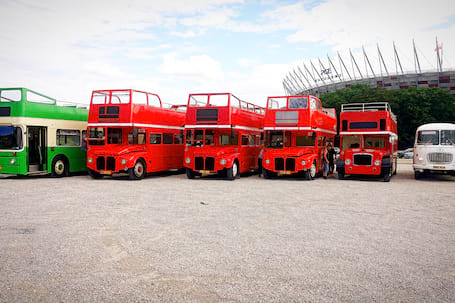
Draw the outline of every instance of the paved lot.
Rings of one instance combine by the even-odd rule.
[[[333,178],[310,181],[282,180],[265,180],[255,175],[243,177],[233,182],[213,179],[189,180],[183,175],[162,175],[135,182],[119,179],[92,180],[84,175],[61,179],[43,178],[0,178],[0,302],[61,301],[94,302],[98,301],[223,302],[349,302],[353,301],[450,302],[455,302],[455,177],[440,177],[415,182],[409,162],[400,162],[398,175],[389,183],[370,180],[337,180]]]

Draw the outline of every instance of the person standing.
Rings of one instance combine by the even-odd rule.
[[[334,169],[335,155],[336,153],[334,148],[330,142],[328,145],[328,152],[329,170],[329,174],[333,174]]]
[[[327,146],[324,146],[323,153],[323,178],[326,179],[327,179],[327,175],[329,170],[328,150]]]

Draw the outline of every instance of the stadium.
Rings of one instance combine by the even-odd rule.
[[[326,60],[317,59],[316,66],[311,59],[301,65],[297,66],[284,77],[282,82],[286,95],[292,95],[309,94],[317,96],[343,89],[358,84],[367,85],[371,87],[381,87],[390,90],[406,89],[410,87],[438,87],[447,90],[455,96],[455,68],[444,68],[443,64],[444,60],[443,45],[439,43],[436,37],[436,45],[434,51],[436,64],[433,68],[425,70],[421,69],[421,55],[429,62],[425,54],[420,54],[413,40],[412,46],[413,60],[413,68],[403,65],[395,43],[393,45],[393,64],[386,63],[381,48],[377,44],[377,56],[373,57],[368,55],[363,46],[357,56],[357,60],[350,48],[347,60],[338,51],[336,56],[332,57],[327,56]]]

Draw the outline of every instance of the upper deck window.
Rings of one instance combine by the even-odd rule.
[[[142,92],[138,92],[134,91],[132,93],[132,103],[134,104],[147,105],[147,94],[146,94]]]
[[[268,108],[271,109],[286,109],[287,107],[287,97],[279,97],[275,98],[269,98],[268,101]]]
[[[114,91],[116,92],[112,92],[112,94],[110,102],[112,104],[128,104],[130,101],[130,92],[128,91]]]
[[[294,98],[289,98],[289,102],[288,107],[290,109],[307,109],[308,105],[308,98],[306,97],[292,97]]]
[[[229,102],[229,95],[225,94],[221,95],[211,95],[209,99],[209,106],[228,106]]]
[[[435,130],[426,130],[424,131],[419,131],[417,135],[417,144],[428,145],[438,145],[439,143],[439,131]]]
[[[207,106],[208,100],[208,95],[190,95],[190,97],[189,106],[196,107],[198,107]]]
[[[13,90],[4,90],[0,91],[0,102],[17,102],[21,101],[22,97],[22,95],[21,90],[17,89]]]
[[[92,104],[106,104],[108,102],[109,98],[109,94],[107,93],[94,93],[92,97]]]
[[[161,107],[161,103],[159,98],[158,97],[158,96],[150,94],[148,94],[148,105],[151,106],[157,107]]]
[[[318,101],[314,98],[312,97],[310,100],[310,109],[313,110],[317,110],[318,108]]]
[[[26,98],[28,102],[42,103],[45,104],[55,104],[55,100],[52,99],[35,93],[30,91],[27,91],[26,94]]]

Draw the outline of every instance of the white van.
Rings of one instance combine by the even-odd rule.
[[[424,174],[429,173],[449,174],[455,177],[455,124],[449,123],[430,123],[418,127],[415,137],[413,164],[415,179],[421,178]]]

